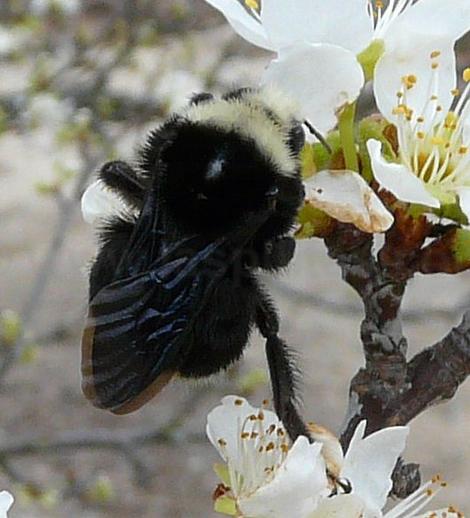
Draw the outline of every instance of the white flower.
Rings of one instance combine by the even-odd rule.
[[[395,162],[389,162],[382,156],[380,143],[375,140],[368,141],[367,145],[371,158],[373,173],[378,182],[402,201],[438,208],[443,204],[458,202],[463,213],[470,219],[470,68],[463,73],[467,85],[462,93],[455,89],[456,77],[455,70],[450,71],[440,64],[450,62],[449,52],[444,56],[436,49],[427,58],[427,68],[416,74],[412,70],[401,78],[400,88],[395,91],[395,107],[391,112],[387,107],[383,115],[396,125],[398,136],[399,152]],[[395,82],[390,82],[388,88],[377,92],[379,104],[386,107]],[[450,89],[441,96],[440,87],[443,83]]]
[[[434,46],[438,41],[446,48],[452,48],[455,41],[470,28],[470,2],[466,0],[420,0],[415,4],[410,0],[391,0],[384,10],[381,1],[355,0],[263,0],[259,10],[257,0],[245,0],[247,9],[243,8],[237,0],[206,0],[213,6],[222,12],[235,30],[244,38],[255,45],[275,52],[279,55],[268,68],[263,82],[276,84],[294,97],[304,109],[304,114],[319,131],[328,131],[336,124],[335,113],[343,105],[354,101],[359,94],[365,78],[357,57],[368,48],[378,53],[373,59],[372,66],[378,61],[377,68],[388,70],[393,66],[397,69],[414,60],[426,45]],[[381,74],[378,90],[386,79],[386,74]],[[374,42],[380,42],[379,51],[371,49]]]
[[[33,13],[38,15],[42,15],[46,13],[53,7],[58,7],[64,14],[68,15],[72,15],[79,11],[81,4],[81,0],[31,0],[30,8]]]
[[[313,437],[324,444],[322,452],[330,471],[340,478],[347,479],[353,488],[350,494],[337,495],[321,501],[309,518],[420,518],[428,517],[439,518],[451,517],[462,518],[461,514],[453,507],[428,512],[424,515],[419,514],[446,484],[438,476],[423,485],[416,491],[386,512],[382,512],[387,502],[387,497],[393,485],[391,477],[398,458],[404,449],[407,436],[409,432],[409,427],[388,427],[364,437],[366,422],[362,421],[357,427],[344,458],[341,447],[335,436],[325,429],[314,425],[309,426]]]
[[[381,516],[381,510],[384,506],[392,486],[391,476],[399,456],[405,448],[406,440],[409,431],[408,427],[391,427],[380,430],[364,438],[366,426],[366,421],[362,421],[357,427],[344,458],[338,440],[324,428],[311,427],[312,437],[325,445],[323,453],[330,469],[337,477],[348,480],[352,487],[352,494],[355,498],[350,498],[356,507],[358,502],[362,502],[362,512],[367,513],[365,517]]]
[[[351,223],[364,232],[373,233],[385,232],[393,225],[394,218],[384,206],[379,198],[362,177],[356,172],[344,170],[339,171],[333,170],[324,170],[315,174],[305,182],[306,202],[322,210],[332,217],[344,223]]]
[[[91,184],[85,191],[81,199],[81,208],[83,220],[92,225],[98,224],[103,220],[121,213],[127,213],[131,210],[126,203],[116,194],[105,186],[103,182],[99,180]]]
[[[245,399],[234,396],[227,396],[222,400],[222,404],[211,411],[208,416],[206,432],[211,442],[227,464],[229,476],[229,484],[239,512],[251,518],[284,518],[288,516],[304,518],[315,508],[319,500],[329,493],[324,460],[320,453],[322,445],[318,443],[310,444],[306,437],[299,437],[292,446],[282,424],[272,411],[255,409]]]
[[[14,499],[12,495],[7,491],[1,491],[0,494],[0,518],[7,518],[7,513],[14,501]]]

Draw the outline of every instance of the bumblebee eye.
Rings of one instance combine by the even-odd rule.
[[[272,198],[276,197],[279,193],[279,188],[275,185],[273,185],[266,191],[265,196],[268,198]]]

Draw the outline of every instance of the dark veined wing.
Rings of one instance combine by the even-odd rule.
[[[200,237],[194,237],[180,242],[169,249],[152,263],[146,271],[118,279],[99,291],[90,303],[88,322],[83,335],[82,346],[82,387],[85,394],[96,406],[109,409],[116,413],[128,413],[140,407],[158,392],[174,375],[183,357],[185,340],[213,287],[236,259],[245,244],[257,229],[268,218],[265,214],[252,217],[242,228],[230,235],[212,242],[205,241]]]

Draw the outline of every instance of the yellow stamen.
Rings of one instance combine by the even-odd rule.
[[[417,82],[417,78],[415,75],[409,74],[411,75],[404,76],[402,79],[402,81],[406,88],[409,89],[413,88],[416,84]]]
[[[470,67],[468,68],[466,68],[463,73],[463,80],[468,83],[469,81],[470,83]]]
[[[376,0],[376,8],[379,9],[383,9],[384,5],[383,1],[381,0]]]
[[[248,8],[253,9],[258,11],[259,9],[259,4],[257,0],[245,0],[245,4]]]
[[[437,50],[433,51],[430,55],[431,59],[435,59],[441,55],[441,51]]]
[[[461,146],[458,151],[458,152],[460,152],[458,153],[463,155],[467,153],[469,148],[466,146]]]
[[[420,131],[417,132],[417,137],[420,139],[425,139],[425,135],[426,136],[424,132]]]
[[[243,432],[242,434],[241,432],[241,437],[242,439],[246,439],[249,438],[250,434],[247,432]]]
[[[460,89],[456,88],[451,90],[451,94],[455,97],[458,97],[459,96],[461,92],[460,93]]]
[[[433,70],[437,70],[435,69],[439,68],[439,63],[435,62],[434,61],[431,65],[431,67]]]
[[[446,116],[445,120],[445,124],[447,128],[451,128],[457,121],[458,120],[458,116],[455,113],[455,112],[450,111]]]
[[[237,406],[241,406],[243,404],[243,400],[239,399],[236,399],[234,402],[235,405]]]

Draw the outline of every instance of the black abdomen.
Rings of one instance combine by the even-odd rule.
[[[227,368],[241,357],[244,349],[247,344],[252,326],[254,324],[258,287],[252,274],[245,270],[234,275],[232,269],[217,286],[202,311],[198,316],[188,338],[188,349],[182,364],[178,370],[183,377],[204,377],[218,372]]]

